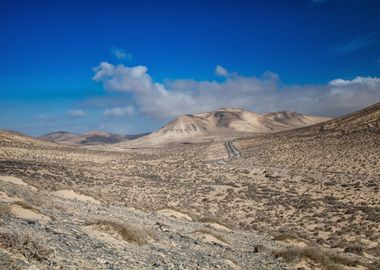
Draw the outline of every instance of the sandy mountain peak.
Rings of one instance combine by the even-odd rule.
[[[220,140],[229,136],[246,136],[250,134],[265,133],[270,133],[287,130],[314,124],[330,119],[329,118],[309,116],[301,114],[297,112],[288,111],[284,111],[262,114],[257,113],[238,108],[220,108],[210,112],[204,112],[197,114],[186,114],[179,116],[151,134],[133,141],[127,142],[126,145],[161,145],[171,143],[192,142]]]

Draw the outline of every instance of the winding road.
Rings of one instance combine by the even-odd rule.
[[[229,155],[229,158],[234,159],[239,159],[241,157],[240,153],[232,142],[233,141],[226,141],[224,144],[226,148]]]

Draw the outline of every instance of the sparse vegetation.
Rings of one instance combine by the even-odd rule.
[[[217,233],[216,232],[209,229],[198,229],[193,232],[194,233],[207,234],[212,236],[216,239],[224,243],[228,244],[228,241],[221,235]]]
[[[30,204],[26,202],[22,201],[16,201],[12,204],[17,205],[25,209],[28,209],[36,212],[40,212],[36,209]]]
[[[115,231],[126,241],[140,245],[146,244],[150,238],[155,238],[154,233],[150,230],[139,228],[133,225],[125,223],[114,221],[99,219],[100,220],[90,221],[85,224],[99,226],[102,230],[109,231]]]
[[[40,241],[37,241],[27,234],[22,234],[7,232],[0,232],[0,246],[13,252],[18,253],[22,255],[29,260],[32,260],[40,262],[48,262],[53,251],[53,250],[41,244]]]
[[[9,216],[11,214],[10,207],[7,205],[0,205],[0,218],[2,217]]]
[[[8,254],[4,253],[5,252],[0,251],[0,263],[1,269],[12,270],[21,270],[21,268],[15,266],[14,262],[13,261]]]
[[[355,245],[351,245],[347,246],[344,250],[344,252],[357,254],[358,255],[362,255],[363,253],[363,246],[361,245],[357,245],[357,244]]]
[[[176,207],[165,205],[165,206],[154,208],[155,211],[166,210],[173,210],[174,212],[178,212],[184,214],[188,215],[186,214],[189,214],[179,208],[177,207]]]
[[[226,222],[224,222],[219,218],[208,215],[209,216],[204,216],[198,219],[198,221],[202,222],[203,223],[214,223],[225,227],[228,228],[231,226],[224,223]]]
[[[298,237],[296,235],[288,233],[280,233],[282,234],[278,234],[274,236],[274,240],[278,241],[282,241],[291,240],[298,239]]]
[[[280,250],[276,250],[272,252],[273,256],[278,257],[282,257],[285,261],[290,262],[296,262],[302,260],[309,260],[318,265],[323,269],[330,270],[334,270],[341,269],[340,265],[347,266],[355,266],[359,264],[359,262],[357,259],[351,258],[331,252],[325,251],[318,247],[311,247],[288,247]]]

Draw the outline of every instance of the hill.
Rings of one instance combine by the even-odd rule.
[[[148,134],[124,135],[115,134],[101,131],[93,131],[83,134],[79,134],[62,131],[57,131],[59,132],[54,132],[42,135],[37,138],[45,141],[53,141],[53,142],[69,144],[74,145],[102,145],[113,144],[123,142],[137,138]]]
[[[331,118],[304,115],[296,112],[283,111],[263,114],[251,112],[242,109],[222,108],[215,111],[202,113],[194,115],[187,114],[178,117],[161,128],[147,136],[141,138],[134,141],[115,145],[116,147],[131,146],[139,146],[162,145],[173,143],[182,143],[186,142],[193,143],[198,142],[223,140],[230,138],[246,137],[254,133],[256,134],[277,132],[315,124]]]

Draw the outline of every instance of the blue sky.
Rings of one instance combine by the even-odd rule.
[[[180,113],[193,113],[229,106],[240,107],[259,112],[286,109],[321,115],[336,116],[358,109],[380,100],[380,19],[380,2],[375,0],[336,0],[314,1],[310,0],[278,1],[106,1],[28,1],[6,0],[0,2],[0,128],[12,129],[35,135],[57,130],[81,132],[97,129],[129,134],[154,130]]]

